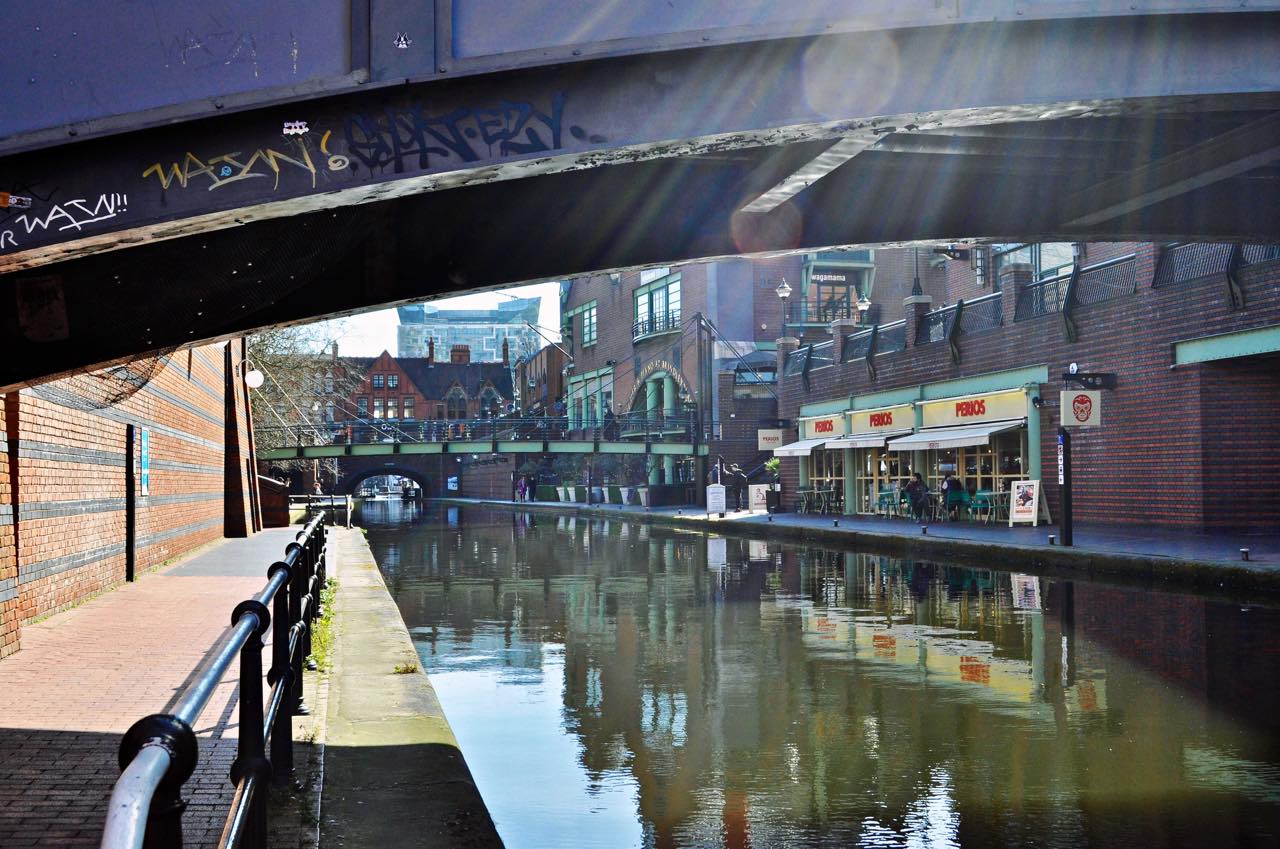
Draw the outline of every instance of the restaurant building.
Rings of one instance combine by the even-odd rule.
[[[980,246],[942,249],[958,256],[945,260],[942,305],[924,291],[904,297],[900,313],[884,304],[880,314],[903,319],[866,328],[831,324],[825,332],[779,339],[780,415],[790,423],[781,456],[785,506],[849,514],[894,513],[901,489],[917,471],[936,494],[947,473],[960,480],[981,516],[1003,519],[1011,483],[1020,480],[1040,481],[1046,517],[1056,519],[1060,501],[1057,461],[1058,425],[1072,422],[1082,387],[1070,374],[1108,374],[1108,387],[1097,394],[1101,426],[1073,430],[1073,513],[1078,521],[1274,531],[1280,499],[1280,308],[1280,248],[1265,245],[1109,244],[1070,246]],[[1074,390],[1063,411],[1059,393]]]

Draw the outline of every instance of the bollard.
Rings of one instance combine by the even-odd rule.
[[[1250,548],[1242,548],[1239,549],[1242,561],[1246,561],[1246,562],[1250,560]]]
[[[833,520],[833,527],[839,527],[839,520],[837,519],[838,520]]]
[[[921,531],[922,535],[927,535],[928,531],[928,527],[927,525],[923,525],[922,527],[921,525]]]
[[[1052,534],[1048,534],[1048,545],[1056,545],[1056,535]]]

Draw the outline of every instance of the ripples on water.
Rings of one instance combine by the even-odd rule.
[[[435,509],[381,501],[366,506],[362,523],[479,786],[508,848],[625,847],[1280,846],[1279,615],[1272,609],[1086,582],[1070,582],[769,542],[726,539],[637,524],[459,508]]]

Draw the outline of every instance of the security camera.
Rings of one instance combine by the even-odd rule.
[[[1068,370],[1070,374],[1077,374],[1079,370],[1079,366],[1075,361],[1069,364]]]
[[[1034,396],[1031,400],[1034,407],[1038,409],[1044,407],[1044,401],[1042,397],[1038,396]]]

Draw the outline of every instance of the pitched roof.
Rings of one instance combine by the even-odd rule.
[[[459,383],[470,398],[477,397],[487,382],[492,384],[498,393],[505,399],[512,399],[514,395],[510,368],[499,362],[477,362],[458,364],[437,361],[429,365],[426,358],[403,357],[395,360],[426,399],[441,400],[455,382]]]

